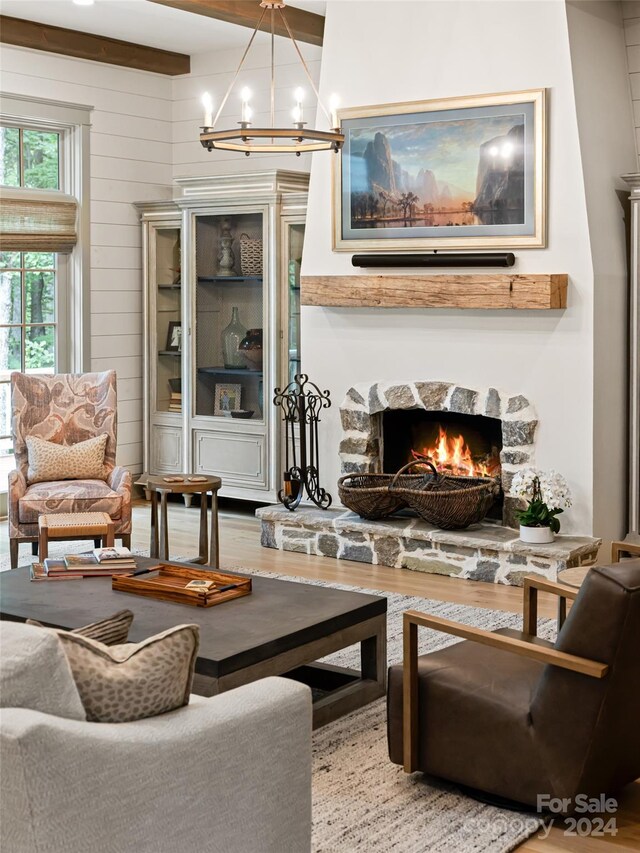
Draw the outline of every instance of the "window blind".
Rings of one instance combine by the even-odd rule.
[[[68,253],[72,251],[77,241],[77,224],[78,203],[74,197],[58,191],[30,190],[15,188],[1,188],[0,193],[0,250],[5,251],[55,252]]]

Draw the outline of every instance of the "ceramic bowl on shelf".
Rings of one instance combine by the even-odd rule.
[[[247,363],[247,367],[251,370],[262,370],[263,362],[263,330],[260,328],[254,328],[247,331],[246,335],[240,343],[238,347],[238,352],[242,354]]]
[[[251,410],[231,410],[230,414],[232,418],[237,418],[248,419],[252,417],[255,411]]]

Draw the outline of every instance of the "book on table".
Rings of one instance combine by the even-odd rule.
[[[118,565],[125,564],[136,567],[135,561],[129,548],[124,546],[119,547],[114,546],[110,547],[93,548],[93,555],[100,565]]]
[[[77,575],[81,577],[98,576],[110,576],[114,574],[123,574],[133,572],[138,567],[133,559],[115,563],[108,561],[101,564],[93,553],[75,555],[68,555],[62,558],[47,558],[44,562],[44,570],[49,577]]]
[[[75,573],[57,574],[49,575],[46,570],[45,566],[41,563],[36,562],[31,565],[30,570],[30,580],[37,582],[43,581],[72,580],[83,580],[83,575]]]

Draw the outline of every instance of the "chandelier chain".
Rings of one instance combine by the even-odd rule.
[[[275,128],[275,10],[272,6],[270,15],[271,19],[271,90],[270,94],[271,102],[271,127]]]
[[[317,99],[318,104],[331,124],[331,117],[321,100],[318,90],[314,82],[308,67],[286,18],[283,7],[278,9],[290,39],[292,42],[308,79]]]
[[[242,57],[231,82],[223,98],[213,121],[212,127],[215,127],[218,119],[229,97],[255,38],[260,28],[268,8],[264,8]]]

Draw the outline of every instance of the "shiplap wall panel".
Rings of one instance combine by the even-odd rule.
[[[116,317],[119,318],[123,312],[130,315],[142,315],[143,308],[141,291],[127,291],[108,289],[110,290],[94,291],[92,301],[92,321],[106,319],[109,323],[109,315],[117,310]],[[114,306],[114,301],[117,301],[117,306]]]
[[[3,92],[93,106],[90,146],[91,284],[91,313],[90,326],[92,355],[91,368],[95,370],[116,369],[118,378],[119,422],[118,461],[138,474],[142,469],[142,322],[141,237],[139,216],[132,202],[171,197],[171,170],[172,96],[171,81],[164,76],[3,45],[1,61]]]
[[[121,335],[130,335],[141,336],[142,332],[142,312],[129,311],[123,312],[119,293],[116,293],[111,296],[111,309],[112,311],[115,303],[119,313],[93,313],[91,319],[91,331],[92,339],[99,336],[104,337],[111,341],[110,336],[115,326]]]
[[[136,213],[135,208],[131,207],[131,200],[128,196],[134,195],[137,201],[151,201],[171,197],[171,187],[167,185],[160,185],[126,180],[120,176],[113,179],[107,179],[100,177],[92,177],[91,182],[91,198],[99,201],[118,202],[124,202]]]
[[[93,199],[92,204],[92,223],[96,225],[110,224],[117,225],[137,226],[139,223],[139,216],[137,210],[129,204],[125,202],[97,201]]]
[[[633,2],[622,2],[622,11],[624,22],[624,32],[630,81],[631,95],[634,113],[634,122],[636,130],[636,149],[640,165],[640,0],[633,0]]]
[[[123,399],[119,393],[118,412],[118,420],[119,424],[126,423],[136,423],[139,419],[139,401],[135,399]]]
[[[93,245],[91,248],[91,262],[92,268],[96,269],[100,268],[105,269],[118,270],[122,269],[129,270],[140,270],[142,261],[140,247],[97,246]]]
[[[119,406],[122,401],[130,402],[136,406],[138,416],[135,420],[139,420],[140,406],[140,402],[142,398],[143,390],[143,383],[141,377],[127,378],[120,376],[118,378],[118,400]]]
[[[91,241],[93,246],[119,246],[123,247],[127,246],[139,248],[140,244],[139,224],[116,224],[98,223],[94,222],[91,226]]]
[[[91,285],[92,293],[103,291],[111,293],[123,291],[135,292],[142,293],[140,268],[136,269],[93,268],[92,273]]]
[[[97,155],[115,158],[163,164],[170,164],[172,160],[172,147],[170,142],[165,142],[126,137],[119,135],[94,132],[92,136],[92,155]]]
[[[122,67],[62,56],[57,54],[25,49],[3,44],[2,53],[2,67],[16,73],[23,73],[31,77],[70,83],[82,83],[103,91],[128,92],[167,100],[167,80],[165,76],[142,71],[126,69]]]
[[[140,379],[142,375],[142,356],[120,357],[115,357],[111,356],[104,358],[94,358],[92,361],[92,369],[99,371],[114,369],[117,373],[119,383],[121,379]]]
[[[148,142],[152,140],[171,141],[171,121],[154,118],[135,116],[127,116],[125,124],[121,126],[113,122],[113,113],[96,109],[92,112],[92,130],[96,133],[123,136],[129,140],[138,139]]]
[[[118,334],[92,336],[92,352],[93,358],[98,359],[108,357],[113,352],[115,347],[120,357],[125,357],[129,356],[133,357],[142,356],[142,340],[140,334],[120,334],[121,330],[114,322]]]

